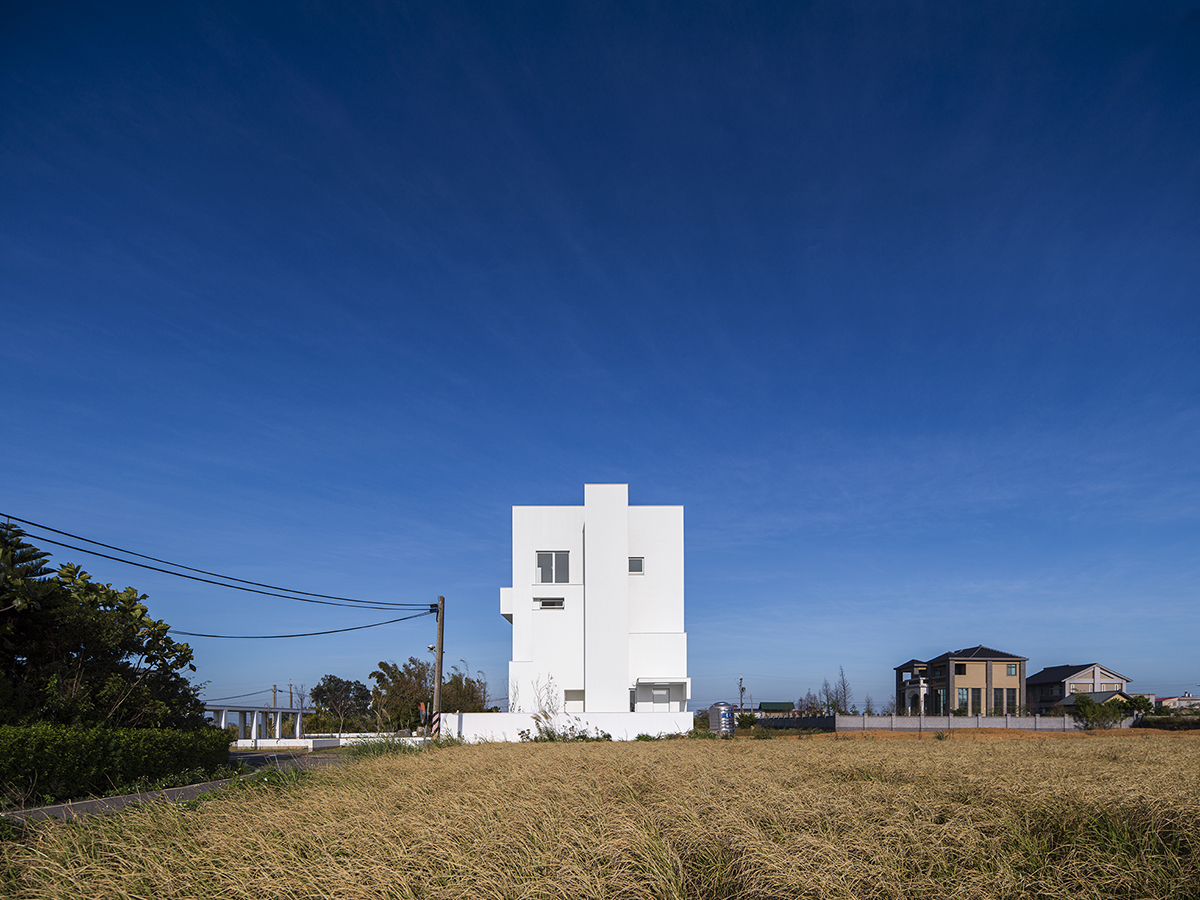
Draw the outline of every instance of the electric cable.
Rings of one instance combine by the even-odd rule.
[[[269,635],[223,635],[194,633],[170,629],[172,633],[190,637],[198,637],[220,639],[276,639],[320,636],[362,630],[436,614],[436,606],[426,611],[410,616],[359,626],[318,632],[295,634]]]
[[[246,694],[230,696],[218,698],[210,698],[205,700],[206,703],[237,699],[253,696],[270,692],[271,689],[265,689],[252,692]]]
[[[32,539],[129,565],[195,581],[256,594],[323,605],[358,609],[391,610],[422,608],[428,604],[410,603],[393,603],[385,601],[374,601],[352,600],[348,602],[314,599],[310,596],[297,596],[256,589],[172,571],[155,566],[123,559],[96,551],[71,545],[39,535],[27,534]]]
[[[358,604],[376,602],[325,594],[294,590],[278,586],[241,579],[191,567],[106,544],[30,521],[0,513],[4,518],[107,549],[181,569],[225,580],[288,593],[331,600],[335,600]],[[31,535],[29,536],[82,552],[90,553],[94,552]],[[93,554],[132,565],[140,564],[99,554]],[[398,608],[404,606],[419,606],[425,604],[386,604]],[[160,572],[164,571],[153,567],[143,566]],[[166,574],[179,574],[171,571]],[[281,596],[276,593],[269,596]]]

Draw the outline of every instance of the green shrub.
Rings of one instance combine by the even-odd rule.
[[[156,729],[116,729],[57,726],[42,723],[28,726],[0,726],[0,791],[5,802],[50,803],[89,796],[119,793],[125,788],[159,780],[190,770],[213,772],[228,764],[229,733],[212,727],[198,730]]]
[[[775,730],[764,726],[755,725],[753,729],[752,734],[752,738],[757,740],[770,739],[775,738]]]
[[[1123,704],[1114,702],[1104,703],[1099,703],[1087,693],[1076,693],[1074,697],[1074,718],[1084,725],[1085,730],[1102,729],[1110,729],[1116,726],[1127,715]]]
[[[534,718],[535,731],[531,733],[530,729],[523,729],[518,732],[521,742],[603,742],[612,740],[611,734],[597,727],[593,730],[583,726],[581,720],[576,719],[577,724],[557,726],[549,715],[537,714]]]
[[[1146,716],[1133,723],[1133,727],[1158,729],[1163,730],[1193,730],[1200,729],[1200,717],[1152,716]]]
[[[750,729],[754,727],[757,719],[753,712],[741,712],[736,715],[736,727],[740,729]]]

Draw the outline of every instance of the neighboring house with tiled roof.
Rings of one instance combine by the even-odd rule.
[[[975,647],[948,652],[932,659],[923,661],[914,659],[896,667],[896,706],[898,714],[961,715],[1018,714],[1026,704],[1025,689],[1025,666],[1027,658],[979,645]]]
[[[1097,663],[1075,665],[1064,665],[1048,667],[1026,679],[1026,690],[1030,712],[1037,714],[1051,714],[1066,698],[1075,693],[1087,693],[1095,695],[1116,691],[1127,692],[1131,679]]]
[[[1121,690],[1113,690],[1111,691],[1089,692],[1080,691],[1069,694],[1056,705],[1059,709],[1069,714],[1073,713],[1077,697],[1085,693],[1093,699],[1097,704],[1103,704],[1115,701],[1132,701],[1132,696]]]
[[[1194,696],[1189,692],[1184,692],[1181,696],[1163,697],[1154,699],[1155,704],[1163,708],[1172,709],[1200,708],[1200,698]]]

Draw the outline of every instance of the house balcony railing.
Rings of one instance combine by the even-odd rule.
[[[942,689],[947,688],[947,680],[945,676],[921,676],[901,682],[902,687],[907,688],[924,688],[929,690]]]

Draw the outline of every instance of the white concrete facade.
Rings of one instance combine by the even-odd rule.
[[[690,698],[684,618],[683,506],[629,506],[627,484],[585,484],[583,506],[513,506],[513,586],[501,589],[501,613],[513,625],[513,650],[509,670],[509,708],[511,712],[590,713],[685,712]]]

